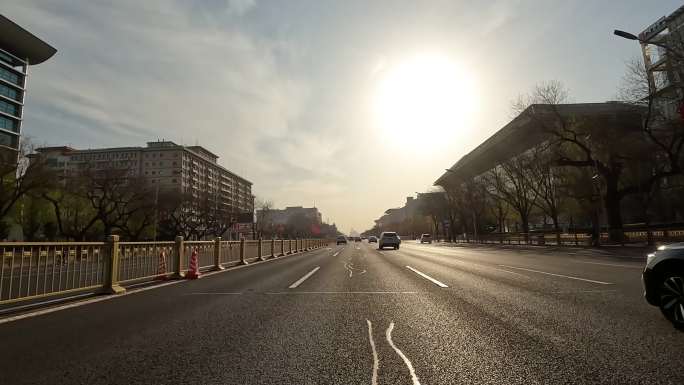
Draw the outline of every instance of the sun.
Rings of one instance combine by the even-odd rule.
[[[473,79],[455,62],[445,56],[432,54],[424,54],[412,57],[382,71],[373,102],[374,118],[383,140],[390,139],[393,144],[399,144],[405,147],[418,148],[418,145],[447,143],[466,129],[476,103],[477,97]]]

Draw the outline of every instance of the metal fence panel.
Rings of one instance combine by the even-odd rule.
[[[176,251],[174,242],[119,242],[119,270],[118,272],[119,282],[124,283],[128,281],[148,279],[165,276],[173,272],[173,261]]]
[[[104,243],[88,243],[3,243],[0,247],[0,304],[95,288],[103,284],[106,248]]]
[[[190,263],[193,251],[197,251],[199,268],[204,269],[214,266],[214,255],[215,241],[186,241],[184,244],[184,256],[185,262],[184,266],[185,270],[189,270]]]

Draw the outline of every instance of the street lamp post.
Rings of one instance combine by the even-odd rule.
[[[620,30],[614,30],[614,35],[630,40],[637,41],[642,44],[649,44],[654,45],[660,47],[664,49],[669,53],[673,54],[675,56],[679,59],[684,59],[684,54],[676,49],[666,44],[660,42],[650,41],[646,41],[641,39],[637,36],[628,32]]]

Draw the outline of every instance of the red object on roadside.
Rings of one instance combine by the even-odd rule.
[[[201,274],[199,270],[198,261],[198,257],[197,250],[193,249],[190,260],[189,269],[186,275],[187,280],[188,279],[197,279],[201,277]]]
[[[167,275],[166,256],[166,252],[165,251],[161,251],[159,256],[158,267],[158,273],[156,278],[154,279],[159,280],[165,280],[168,278]]]

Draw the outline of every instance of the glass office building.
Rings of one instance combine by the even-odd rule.
[[[26,87],[29,65],[39,64],[52,57],[57,50],[2,15],[0,15],[0,158],[5,161],[16,161],[20,140],[26,91]]]

